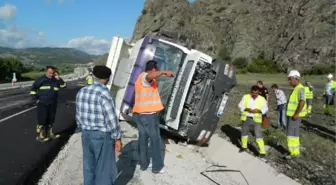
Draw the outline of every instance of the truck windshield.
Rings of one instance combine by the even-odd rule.
[[[174,76],[176,76],[179,70],[181,62],[183,61],[186,55],[182,50],[174,46],[161,42],[159,42],[156,48],[154,56],[154,60],[158,62],[158,66],[159,70],[169,70],[173,72]],[[172,91],[173,86],[175,78],[171,78],[163,76],[157,79],[158,87],[161,98],[163,104],[166,105]]]

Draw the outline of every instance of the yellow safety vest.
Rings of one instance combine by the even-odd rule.
[[[305,89],[305,95],[306,99],[313,99],[313,91],[310,91],[310,88],[306,86],[304,87]]]
[[[265,99],[265,98],[259,95],[256,99],[255,109],[257,109],[261,110],[262,107],[266,100]],[[250,94],[245,94],[243,98],[245,110],[247,108],[249,108],[249,102],[251,98],[252,98]],[[253,113],[253,119],[255,123],[262,123],[262,114],[260,113]],[[247,111],[243,111],[240,119],[242,120],[240,121],[246,121],[247,117],[247,115],[250,113]]]
[[[299,103],[299,98],[298,100],[299,94],[299,92],[302,88],[304,91],[304,86],[301,84],[300,84],[295,87],[290,96],[289,100],[287,104],[287,108],[286,115],[289,116],[293,116],[295,113],[298,107]],[[305,103],[303,108],[299,114],[299,117],[305,117],[307,114],[307,104]],[[304,101],[306,101],[306,97],[305,96]]]
[[[93,77],[92,76],[88,76],[87,82],[90,86],[93,82]]]

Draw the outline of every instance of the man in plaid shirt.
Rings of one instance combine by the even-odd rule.
[[[121,131],[115,111],[112,95],[108,88],[105,86],[109,80],[112,71],[106,66],[96,66],[93,68],[94,82],[92,85],[82,88],[78,93],[76,97],[76,121],[78,126],[82,131],[83,163],[84,185],[113,185],[116,179],[117,171],[115,152],[120,152],[122,146],[121,141]]]

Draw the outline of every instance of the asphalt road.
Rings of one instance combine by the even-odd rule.
[[[67,88],[60,91],[60,101],[57,112],[54,130],[62,135],[62,138],[46,143],[40,143],[35,140],[36,136],[35,130],[36,128],[36,120],[37,114],[33,104],[23,104],[14,108],[9,108],[6,114],[2,114],[0,121],[0,144],[1,148],[0,157],[0,185],[14,185],[18,184],[26,185],[35,184],[58,153],[61,148],[67,141],[75,129],[74,113],[75,109],[74,104],[76,93],[80,87],[75,85],[77,83],[70,83]],[[5,116],[20,112],[28,108],[32,109],[26,112],[8,119],[4,120]],[[27,91],[22,90],[23,97]],[[0,97],[5,94],[0,92]]]

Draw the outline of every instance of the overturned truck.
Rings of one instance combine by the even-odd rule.
[[[160,114],[161,122],[160,127],[171,133],[186,139],[186,140],[199,143],[208,143],[217,126],[225,108],[230,90],[236,85],[235,68],[224,61],[213,59],[212,57],[201,52],[184,46],[170,37],[164,36],[146,36],[132,44],[126,43],[123,38],[117,37],[113,38],[106,65],[112,70],[111,78],[108,84],[108,88],[115,88],[117,92],[115,96],[117,114],[120,120],[132,121],[132,108],[134,104],[135,88],[135,82],[140,73],[144,71],[146,62],[150,60],[154,60],[158,62],[158,66],[160,70],[168,70],[173,71],[175,78],[169,78],[164,76],[157,78],[158,87],[162,102],[165,108]]]

